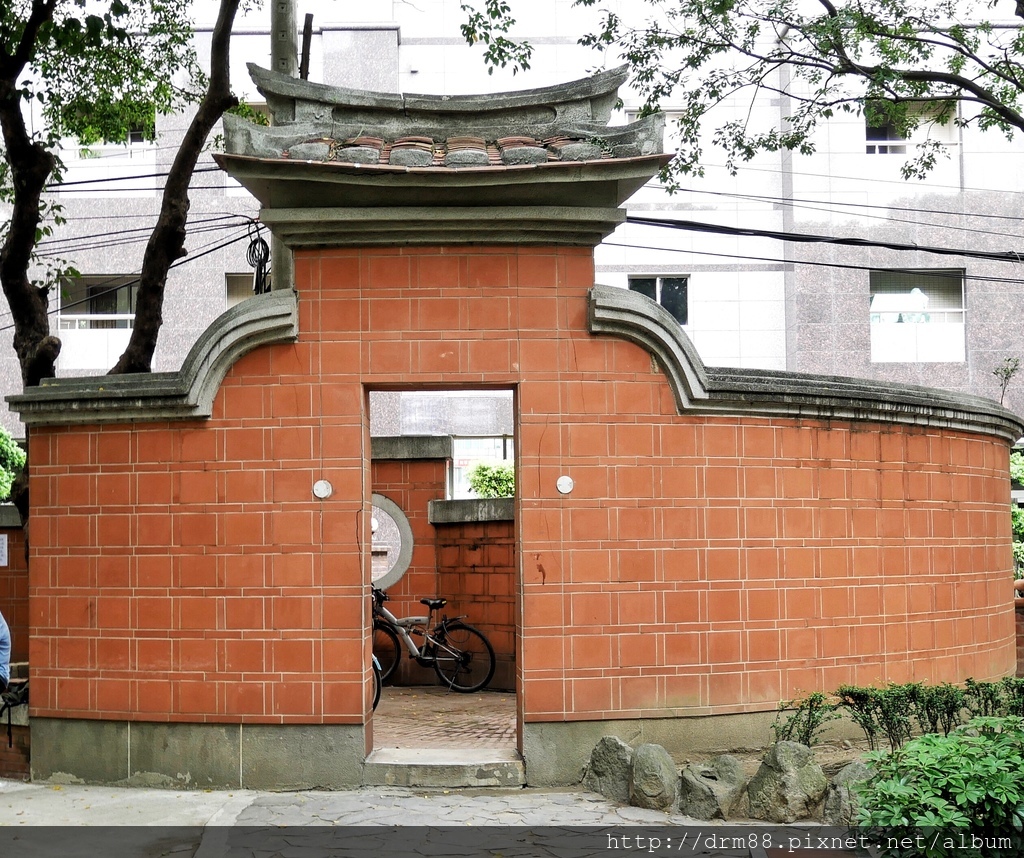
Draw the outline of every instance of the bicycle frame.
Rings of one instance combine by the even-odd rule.
[[[419,620],[423,620],[424,644],[430,643],[432,639],[427,630],[430,618],[430,613],[426,618],[412,617],[400,620],[386,608],[382,603],[374,607],[375,613],[389,623],[404,645],[412,658],[419,660],[423,657],[421,650],[413,640],[409,631],[409,627],[415,627],[420,625]]]
[[[380,602],[375,605],[374,610],[375,614],[388,623],[406,648],[410,656],[423,666],[430,666],[434,660],[428,652],[441,646],[450,652],[450,648],[446,647],[443,633],[440,639],[434,636],[433,632],[439,629],[444,633],[448,623],[457,621],[462,617],[450,618],[445,617],[431,628],[434,611],[430,608],[426,617],[416,616],[399,619]],[[410,632],[415,632],[424,636],[423,648],[418,647]]]

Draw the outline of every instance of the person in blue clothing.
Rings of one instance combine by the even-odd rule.
[[[10,675],[11,637],[9,628],[4,618],[2,613],[0,613],[0,693],[4,692],[8,689]]]

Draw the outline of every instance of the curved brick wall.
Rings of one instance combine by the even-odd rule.
[[[131,722],[359,725],[368,720],[366,647],[370,477],[366,395],[368,387],[509,387],[516,390],[518,474],[517,556],[520,567],[519,689],[523,720],[528,724],[768,711],[782,698],[848,683],[989,679],[1014,672],[1015,654],[1008,505],[1008,443],[1004,436],[957,426],[797,416],[680,413],[663,369],[644,348],[618,337],[588,332],[588,295],[595,273],[588,248],[430,248],[298,251],[299,341],[253,350],[228,370],[208,420],[68,426],[33,425],[30,443],[32,469],[31,570],[33,717]],[[314,500],[310,486],[323,477],[335,486],[330,500]],[[559,495],[554,482],[565,473],[576,481],[572,494]]]

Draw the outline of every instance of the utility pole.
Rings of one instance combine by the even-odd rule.
[[[297,17],[295,0],[272,0],[271,15],[271,57],[273,70],[293,77],[297,75]]]
[[[295,0],[271,0],[271,68],[275,71],[295,77],[298,72],[297,49],[297,17]],[[292,251],[274,236],[271,243],[271,286],[273,290],[294,288],[294,265]]]

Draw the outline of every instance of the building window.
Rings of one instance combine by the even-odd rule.
[[[906,137],[897,129],[895,124],[891,119],[885,118],[875,119],[873,125],[871,119],[866,119],[865,133],[866,137],[866,145],[865,150],[867,154],[906,154]]]
[[[871,101],[865,107],[865,150],[867,154],[906,154],[908,144],[918,145],[927,140],[948,146],[957,145],[959,133],[956,117],[949,106],[938,105],[922,102],[902,103],[897,106],[884,101]]]
[[[253,272],[244,273],[229,273],[225,274],[226,284],[226,306],[230,308],[254,296],[254,279]]]
[[[129,328],[133,326],[138,285],[138,277],[133,275],[92,275],[66,279],[62,282],[60,292],[59,328],[63,330],[80,329],[104,329]]]
[[[870,272],[871,362],[963,362],[965,358],[965,321],[964,272],[960,269],[936,269],[927,271],[879,270]]]
[[[688,278],[677,276],[668,276],[664,277],[629,277],[629,289],[645,295],[661,305],[682,325],[687,324],[688,312],[687,290]]]

